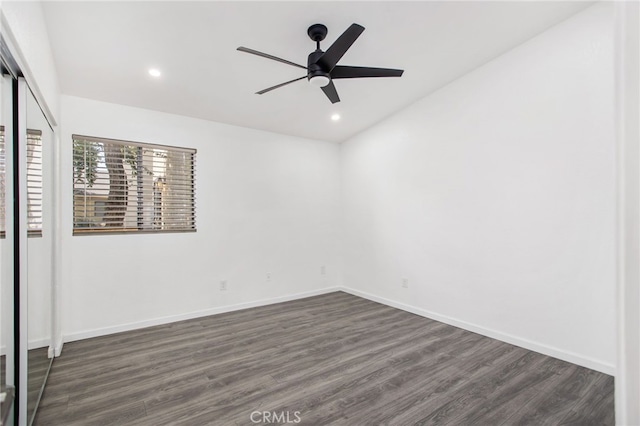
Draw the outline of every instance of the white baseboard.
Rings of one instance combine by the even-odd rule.
[[[365,292],[346,287],[342,287],[338,290],[360,297],[392,307],[457,327],[489,337],[530,350],[610,375],[615,375],[615,366],[611,364],[575,353],[494,330],[454,318],[381,297]]]
[[[49,347],[51,345],[51,341],[52,340],[44,338],[46,339],[41,339],[31,340],[27,342],[28,350],[37,349],[45,347]]]
[[[615,366],[602,361],[533,341],[508,334],[444,315],[347,287],[340,286],[266,299],[186,313],[108,327],[67,334],[53,349],[54,356],[60,356],[64,342],[69,342],[112,334],[153,326],[229,312],[305,298],[337,291],[341,291],[395,308],[438,321],[473,332],[511,344],[588,368],[610,375],[615,375]]]
[[[91,338],[159,325],[218,314],[279,303],[335,292],[342,289],[338,287],[332,287],[323,289],[266,299],[219,307],[170,316],[156,318],[148,320],[89,330],[63,335],[63,342],[69,342]],[[62,341],[59,348],[62,351]]]
[[[58,357],[61,355],[64,343],[62,339],[62,337],[60,337],[60,338],[56,343],[53,349],[53,355],[54,357]]]

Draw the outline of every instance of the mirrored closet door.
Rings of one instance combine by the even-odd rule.
[[[26,202],[27,264],[26,287],[27,345],[28,349],[27,364],[27,417],[30,425],[33,421],[38,403],[41,397],[53,357],[52,343],[51,252],[51,211],[52,175],[50,166],[52,162],[53,131],[33,94],[27,87],[25,95],[26,99],[26,131],[23,131],[25,157],[22,162],[26,167],[23,182],[26,186],[25,196],[21,199]]]

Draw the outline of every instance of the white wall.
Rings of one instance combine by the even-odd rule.
[[[62,96],[62,201],[63,215],[62,250],[66,255],[62,283],[62,317],[65,339],[69,340],[214,312],[241,304],[317,291],[336,285],[339,184],[339,145],[268,133],[179,116],[67,96]],[[196,200],[198,232],[177,234],[72,236],[72,134],[76,134],[197,148]],[[222,293],[218,287],[221,280],[228,280],[228,290]],[[320,269],[324,264],[327,274],[321,276]],[[272,273],[271,281],[267,282],[266,273]]]
[[[43,108],[47,113],[50,120],[54,121],[54,126],[59,120],[59,113],[60,91],[55,64],[49,41],[46,24],[41,2],[37,1],[9,1],[3,0],[0,5],[2,14],[2,32],[14,49],[13,54],[20,66],[30,87],[35,93]]]
[[[613,114],[612,5],[599,3],[425,98],[342,145],[342,162],[344,225],[344,284],[362,294],[612,374],[615,363],[615,190]],[[408,289],[402,288],[402,278],[408,278]]]

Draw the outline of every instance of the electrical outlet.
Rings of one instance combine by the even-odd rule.
[[[324,265],[322,265],[320,269],[321,276],[322,275],[326,275],[326,269]]]
[[[266,280],[267,282],[271,282],[272,276],[272,274],[271,273],[267,273],[266,276]]]
[[[220,291],[226,291],[227,289],[227,282],[226,280],[222,280],[221,282],[220,280]]]
[[[409,284],[409,283],[407,278],[403,278],[402,281],[402,287],[404,288],[408,288]]]

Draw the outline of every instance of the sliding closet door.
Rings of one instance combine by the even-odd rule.
[[[50,214],[47,210],[50,200],[50,181],[47,166],[51,163],[45,155],[53,143],[53,131],[24,80],[20,78],[14,82],[14,113],[18,112],[14,121],[15,134],[14,153],[17,159],[14,163],[14,197],[13,221],[14,257],[14,292],[18,302],[14,303],[15,311],[14,318],[18,320],[19,329],[17,343],[17,394],[18,426],[25,426],[33,423],[52,361],[52,328]]]
[[[26,308],[27,386],[27,414],[28,424],[32,423],[42,394],[53,356],[52,341],[52,310],[51,249],[51,217],[52,171],[53,131],[34,96],[27,87],[25,95],[26,105],[26,130],[21,132],[24,140],[21,162],[24,166],[24,177],[25,191],[20,199],[26,213],[21,231],[26,233],[26,279],[22,280],[21,305]]]

